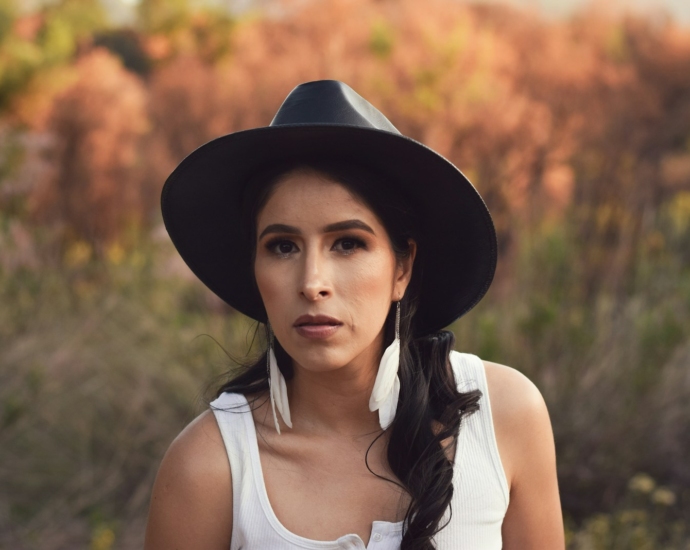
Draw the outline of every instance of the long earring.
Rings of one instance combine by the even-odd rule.
[[[388,428],[393,421],[397,408],[400,390],[400,382],[398,374],[400,359],[400,337],[399,333],[401,304],[398,300],[396,309],[395,330],[395,339],[387,348],[382,356],[369,404],[370,411],[379,411],[379,420],[382,430]]]
[[[269,379],[269,391],[272,410],[276,430],[280,435],[281,431],[276,412],[277,408],[287,426],[292,428],[287,392],[286,382],[284,377],[278,367],[277,360],[274,351],[274,337],[272,329],[268,323],[268,343],[267,364]]]

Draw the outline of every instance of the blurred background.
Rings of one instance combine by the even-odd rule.
[[[0,549],[134,549],[142,546],[150,490],[161,458],[172,439],[200,411],[236,358],[251,352],[252,323],[229,308],[196,281],[174,251],[160,220],[159,196],[167,174],[192,149],[221,134],[268,124],[284,97],[299,82],[324,78],[342,79],[383,111],[402,132],[427,144],[457,164],[475,184],[492,210],[499,234],[500,260],[495,283],[481,304],[451,327],[457,335],[457,349],[520,369],[538,385],[547,400],[555,432],[559,477],[569,550],[690,549],[690,23],[690,2],[591,3],[539,0],[500,4],[437,0],[247,0],[195,2],[191,0],[0,0]]]

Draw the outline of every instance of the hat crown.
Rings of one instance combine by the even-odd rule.
[[[280,126],[306,124],[345,125],[377,129],[401,135],[398,129],[375,107],[346,84],[336,80],[321,80],[301,84],[294,88],[286,98],[271,122],[269,126]]]

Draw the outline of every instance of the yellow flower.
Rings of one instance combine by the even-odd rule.
[[[68,267],[80,267],[87,263],[91,259],[92,253],[92,249],[90,245],[83,241],[77,241],[70,245],[65,254],[64,260]]]
[[[676,500],[676,496],[670,489],[663,487],[658,487],[652,494],[651,499],[655,504],[659,504],[665,506],[671,506],[675,504]]]
[[[115,542],[115,534],[111,528],[100,526],[94,530],[91,543],[91,550],[110,550]]]
[[[629,490],[645,494],[649,494],[654,490],[656,486],[656,482],[649,475],[642,473],[638,473],[629,480],[628,486]]]
[[[123,247],[117,242],[110,245],[107,249],[106,254],[108,259],[112,264],[117,265],[121,263],[125,256],[125,251]]]

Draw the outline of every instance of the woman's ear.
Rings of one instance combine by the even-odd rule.
[[[408,239],[409,251],[408,255],[399,261],[398,265],[394,287],[393,301],[398,301],[402,298],[411,279],[414,261],[416,255],[417,247],[416,242],[412,239]]]

